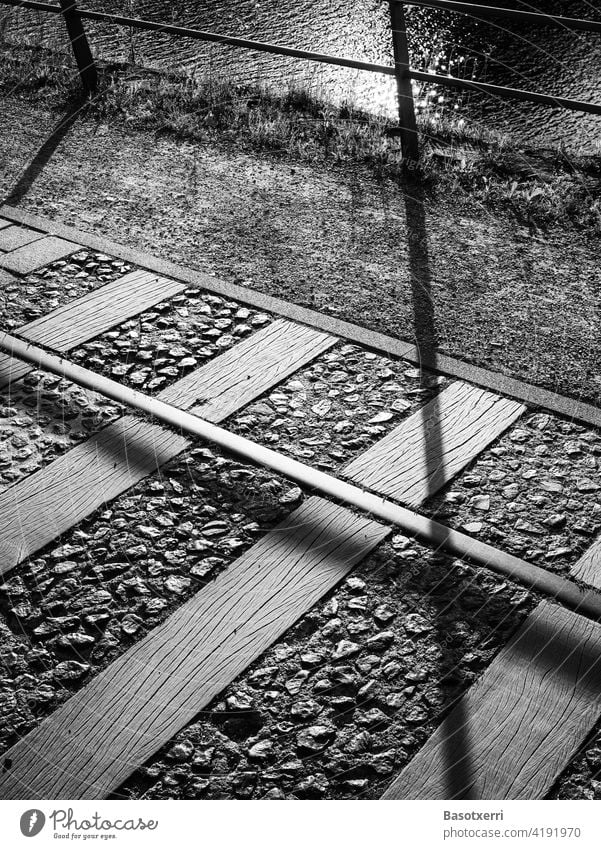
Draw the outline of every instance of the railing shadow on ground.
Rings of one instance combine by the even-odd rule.
[[[6,197],[0,201],[0,205],[18,206],[28,193],[34,183],[41,175],[55,153],[58,147],[74,125],[85,102],[83,97],[75,102],[70,104],[66,110],[61,116],[48,137],[41,146]]]
[[[408,170],[401,185],[404,197],[407,247],[413,315],[413,332],[419,357],[422,385],[427,384],[428,376],[424,369],[435,369],[437,364],[437,351],[438,337],[433,293],[425,207],[425,193],[418,172]],[[470,790],[474,782],[468,736],[469,718],[465,713],[463,700],[458,699],[453,709],[445,717],[442,723],[448,743],[445,747],[446,778],[448,798],[467,799],[472,798]],[[425,469],[428,490],[425,504],[438,492],[436,481],[440,479],[445,447],[441,420],[442,412],[437,394],[427,407],[421,409],[423,437],[422,459]],[[444,647],[446,635],[440,629],[440,616],[443,611],[443,605],[435,599],[439,606],[437,618],[439,646]]]

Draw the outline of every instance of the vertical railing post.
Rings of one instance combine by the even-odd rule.
[[[59,0],[68,33],[84,90],[89,94],[95,91],[97,87],[97,72],[83,25],[74,0]]]
[[[403,4],[392,0],[389,4],[390,10],[394,62],[397,72],[396,77],[401,144],[403,157],[406,164],[411,165],[417,163],[419,156],[419,150],[413,93],[411,80],[409,76],[409,56],[406,32],[406,24]]]

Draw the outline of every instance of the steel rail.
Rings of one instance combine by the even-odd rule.
[[[339,57],[232,36],[185,27],[90,10],[77,7],[77,13],[81,18],[148,31],[153,31],[193,39],[205,41],[281,55],[310,60],[322,63],[363,70],[394,76],[398,73],[394,66],[382,65],[344,57]],[[21,8],[29,8],[61,15],[62,10],[59,6],[33,0],[0,0],[0,5],[4,4]]]
[[[587,617],[601,622],[601,594],[590,588],[584,589],[575,582],[492,547],[366,490],[288,457],[204,420],[197,416],[75,364],[13,335],[0,332],[0,349],[12,356],[99,393],[119,403],[147,414],[173,428],[204,439],[255,464],[266,467],[310,489],[357,508],[400,528],[406,533],[432,547],[439,548],[450,554],[501,573]]]
[[[491,95],[504,99],[509,98],[548,105],[553,107],[601,115],[601,104],[575,100],[552,95],[544,94],[502,86],[432,73],[419,71],[411,69],[409,75],[411,79],[434,83],[444,86],[464,88]]]
[[[469,15],[477,19],[485,19],[498,17],[511,19],[520,22],[537,24],[541,26],[551,26],[571,30],[601,32],[601,22],[597,21],[548,14],[544,13],[510,9],[501,7],[461,2],[454,0],[382,0],[382,2],[411,6],[432,8]]]

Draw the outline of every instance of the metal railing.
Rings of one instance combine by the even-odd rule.
[[[482,21],[499,18],[548,27],[557,27],[571,31],[601,32],[601,22],[448,0],[382,0],[389,4],[394,64],[390,66],[309,51],[181,26],[79,8],[74,0],[59,0],[58,5],[34,0],[0,0],[0,4],[63,15],[84,89],[90,94],[97,88],[97,73],[82,22],[84,19],[141,30],[152,31],[193,39],[302,59],[392,76],[396,78],[399,119],[399,132],[404,160],[417,160],[419,154],[415,108],[411,81],[415,80],[485,93],[505,100],[510,99],[532,102],[569,110],[601,115],[601,105],[589,102],[418,70],[410,67],[404,7],[409,6],[428,7],[469,16]]]

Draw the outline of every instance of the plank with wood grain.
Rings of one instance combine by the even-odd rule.
[[[92,339],[110,328],[183,291],[186,285],[150,272],[136,270],[121,277],[34,320],[19,328],[18,335],[63,354]],[[30,372],[32,368],[29,364],[17,361],[5,354],[0,354],[0,388]]]
[[[20,275],[25,275],[46,264],[60,259],[81,249],[79,245],[54,236],[47,236],[42,234],[43,238],[38,239],[5,254],[0,254],[0,266]]]
[[[385,527],[318,498],[311,498],[160,625],[101,673],[4,755],[0,784],[0,798],[98,798],[106,796],[214,698],[226,686],[338,582],[389,532]]]
[[[549,602],[542,602],[527,618],[509,643],[497,656],[478,682],[471,687],[422,748],[386,791],[383,799],[539,799],[548,792],[557,776],[570,761],[601,715],[601,625]]]
[[[576,578],[598,589],[601,589],[601,537],[595,540],[592,545],[588,548],[571,568],[571,574]]]
[[[126,416],[109,425],[45,467],[0,493],[0,574],[4,573],[63,533],[97,509],[155,471],[190,445],[191,440],[156,424]],[[255,333],[161,392],[158,398],[191,411],[215,423],[221,421],[335,344],[336,338],[310,328],[280,319]]]
[[[417,506],[442,487],[508,428],[526,409],[521,403],[499,396],[463,382],[455,382],[347,466],[344,471],[344,476],[379,493],[399,500],[411,506]]]

